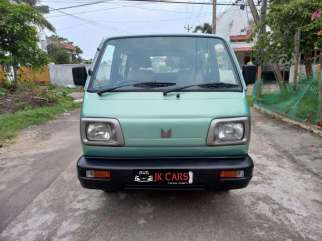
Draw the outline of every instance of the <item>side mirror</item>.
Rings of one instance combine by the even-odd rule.
[[[87,71],[85,66],[80,66],[82,67],[76,67],[72,68],[72,72],[74,84],[77,86],[85,86],[86,81],[87,77]]]
[[[257,67],[255,65],[251,64],[252,65],[247,65],[243,66],[242,72],[243,74],[244,79],[246,83],[246,85],[252,84],[255,83],[256,79],[256,77]]]

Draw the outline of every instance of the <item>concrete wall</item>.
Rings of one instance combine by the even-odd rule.
[[[73,67],[86,66],[87,70],[90,66],[90,64],[49,64],[48,66],[49,68],[50,82],[55,85],[60,86],[70,87],[74,87],[74,85],[72,75],[72,69]]]

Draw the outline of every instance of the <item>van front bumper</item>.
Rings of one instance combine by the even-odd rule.
[[[246,156],[220,157],[187,157],[133,158],[109,158],[87,157],[81,156],[77,163],[77,167],[78,177],[83,188],[100,189],[110,191],[125,190],[129,190],[133,189],[138,190],[142,189],[161,190],[222,190],[243,188],[247,186],[252,177],[253,169],[253,160],[247,154]],[[188,184],[173,183],[161,184],[152,181],[146,182],[139,182],[135,181],[135,175],[138,171],[159,172],[165,172],[168,170],[175,172],[185,171],[193,173],[193,182]],[[86,176],[86,170],[108,170],[110,173],[110,179],[96,178]],[[243,177],[225,178],[220,178],[220,171],[243,171]]]

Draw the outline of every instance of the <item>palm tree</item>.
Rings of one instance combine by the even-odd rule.
[[[209,34],[213,33],[212,32],[212,25],[211,25],[208,23],[203,23],[205,24],[196,26],[193,32],[195,33],[199,32]]]
[[[38,2],[38,0],[20,0],[20,2],[24,2],[34,7],[34,5],[35,7]]]
[[[37,25],[42,28],[46,28],[51,31],[54,32],[55,32],[55,27],[42,15],[38,18],[38,22]],[[15,0],[15,2],[20,3],[24,3],[29,5],[37,11],[42,14],[43,12],[41,12],[40,8],[37,8],[38,0]]]

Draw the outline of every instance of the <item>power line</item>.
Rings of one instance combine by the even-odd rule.
[[[167,9],[158,9],[154,8],[142,7],[143,5],[147,5],[151,3],[149,2],[143,2],[138,4],[139,3],[128,5],[123,5],[115,7],[112,7],[108,8],[83,11],[77,12],[73,12],[73,14],[78,14],[76,15],[84,14],[100,12],[122,8],[135,8],[143,10],[162,12],[168,12],[181,14],[185,14],[189,13],[190,14],[194,12],[179,11]],[[58,15],[54,15],[46,16],[49,18],[53,18],[67,16],[64,14],[60,14]],[[111,4],[120,4],[120,1],[116,2],[112,2],[112,1],[108,3]],[[205,5],[201,5],[201,8],[205,7],[203,6]],[[207,12],[202,12],[205,14],[209,13]],[[203,14],[201,11],[199,15]]]
[[[131,7],[139,5],[143,5],[148,3],[143,3],[145,4],[138,4],[128,5],[124,5],[113,7],[101,9],[90,10],[78,12],[74,12],[73,14],[77,14],[77,15],[81,14],[85,14],[89,13],[105,11],[110,10],[122,8]],[[65,15],[63,14],[59,14],[61,15],[54,15],[48,16],[49,18],[60,17]]]
[[[118,1],[129,2],[142,2],[157,3],[176,4],[180,4],[199,5],[212,5],[212,3],[210,2],[203,2],[185,1],[180,1],[162,0],[120,0]],[[105,3],[112,2],[110,1],[97,1],[95,2],[87,3],[58,8],[52,10],[52,12],[55,11],[63,10],[81,7],[92,5],[100,4]],[[242,4],[236,3],[216,3],[216,5],[221,6],[239,6]]]
[[[65,12],[59,9],[53,8],[50,7],[51,10],[55,10],[59,11],[59,12],[72,17],[81,21],[85,23],[94,25],[95,27],[99,27],[104,28],[104,30],[107,28],[116,30],[117,32],[121,32],[128,33],[128,32],[124,30],[120,31],[122,29],[118,28],[112,27],[95,21],[83,18],[70,13]]]
[[[185,11],[179,11],[166,9],[158,8],[152,8],[142,7],[142,5],[147,5],[151,3],[147,2],[141,2],[143,3],[128,5],[124,5],[113,7],[108,8],[83,11],[77,12],[73,12],[73,14],[78,14],[76,15],[84,14],[100,12],[104,11],[117,9],[122,8],[135,8],[143,10],[156,11],[171,12],[181,14],[186,14],[187,12]],[[64,14],[60,14],[58,15],[51,15],[47,17],[49,18],[53,18],[65,16]],[[109,2],[112,4],[118,4],[121,2],[115,3],[117,2]],[[202,8],[205,5],[201,5]],[[193,12],[188,12],[190,13],[192,13]],[[204,13],[206,13],[205,11]]]
[[[157,19],[135,20],[108,20],[110,21],[97,20],[103,23],[131,23],[129,24],[136,23],[142,23],[159,22],[169,22],[181,20],[184,20],[184,17],[179,17],[181,18],[171,18],[161,19]],[[67,27],[61,28],[57,29],[59,30],[64,30],[73,28],[78,27],[78,26],[72,25]],[[81,26],[85,24],[86,23],[84,23],[79,26]]]
[[[198,5],[212,5],[212,2],[203,2],[185,1],[180,1],[162,0],[119,0],[122,1],[131,1],[142,2],[159,3],[176,4],[181,4]],[[216,3],[216,5],[221,6],[239,6],[242,4],[236,3]]]
[[[47,3],[66,3],[66,0],[40,0],[39,2],[42,4]],[[92,3],[92,1],[86,0],[83,1],[79,0],[71,0],[67,2],[74,3]]]
[[[74,8],[82,7],[86,6],[99,4],[104,3],[106,3],[106,1],[95,1],[97,2],[87,3],[76,5],[75,5],[64,7],[52,9],[51,11],[57,11],[69,9]]]

